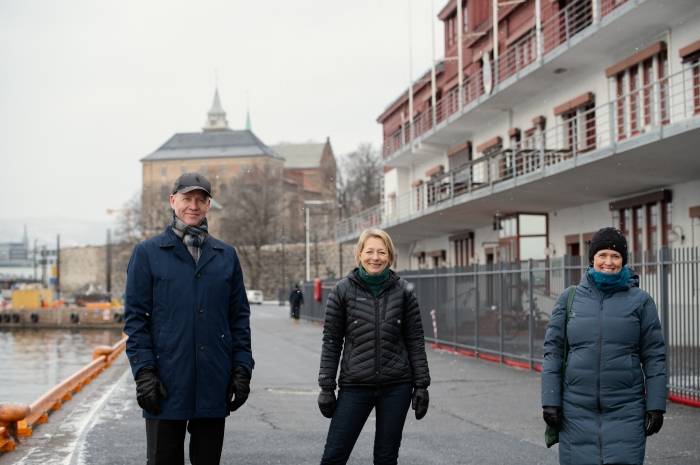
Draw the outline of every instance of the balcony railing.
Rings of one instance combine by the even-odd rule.
[[[416,115],[412,121],[408,121],[393,133],[386,137],[383,144],[383,156],[388,157],[409,144],[414,139],[421,136],[484,94],[483,74],[478,72],[469,76],[465,76],[462,87],[462,105],[459,99],[459,86],[446,91],[436,103],[435,112],[431,106]],[[601,16],[605,16],[629,0],[576,0],[541,24],[542,51],[545,55],[565,43],[569,43],[571,39],[592,24],[594,19],[594,1],[600,1]],[[498,58],[491,63],[493,82],[500,83],[514,75],[536,61],[538,56],[536,32],[534,28],[506,48]]]
[[[618,144],[664,126],[700,117],[700,65],[697,61],[693,66],[685,65],[684,69],[670,76],[657,80],[606,103],[585,109],[579,109],[559,118],[559,124],[524,138],[517,147],[504,148],[479,156],[459,167],[435,176],[404,193],[338,223],[337,236],[341,238],[359,234],[364,228],[401,222],[423,214],[444,202],[508,180],[546,171],[552,167],[587,154],[598,149],[613,148]]]

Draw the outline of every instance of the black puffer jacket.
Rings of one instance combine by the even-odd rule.
[[[391,271],[390,276],[378,296],[374,297],[371,291],[358,277],[355,270],[339,281],[329,296],[326,304],[319,381],[320,387],[334,389],[336,385],[336,376],[342,349],[342,362],[338,385],[366,385],[371,386],[410,382],[416,387],[427,388],[430,382],[420,311],[415,295],[407,289],[407,282]]]

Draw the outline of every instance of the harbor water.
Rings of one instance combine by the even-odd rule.
[[[0,403],[12,402],[30,404],[51,388],[91,361],[94,348],[99,345],[114,345],[121,337],[121,331],[117,329],[87,329],[77,330],[55,329],[14,329],[0,331]]]

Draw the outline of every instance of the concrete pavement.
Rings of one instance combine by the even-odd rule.
[[[411,410],[405,427],[399,463],[406,465],[457,464],[502,465],[508,464],[553,465],[558,463],[556,447],[548,450],[543,444],[543,425],[539,405],[539,375],[430,349],[429,360],[432,378],[430,411],[422,421],[416,421]],[[321,327],[315,323],[289,321],[287,307],[253,306],[253,347],[256,365],[248,403],[228,419],[222,464],[269,464],[302,465],[319,463],[329,421],[321,416],[316,405],[316,381],[321,340]],[[108,465],[145,463],[145,432],[141,413],[134,399],[135,388],[124,357],[70,402],[76,403],[54,415],[14,452],[0,457],[0,465],[14,464]],[[700,410],[671,404],[662,432],[648,440],[646,465],[697,465],[700,461]],[[357,465],[371,463],[375,418],[371,415],[348,464]]]

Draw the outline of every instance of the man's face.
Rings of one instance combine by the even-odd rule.
[[[195,190],[185,193],[178,193],[170,195],[169,199],[171,208],[179,219],[189,226],[199,226],[205,217],[210,207],[210,198],[202,190]]]

